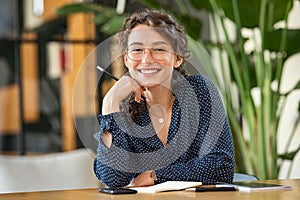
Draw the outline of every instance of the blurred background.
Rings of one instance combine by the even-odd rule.
[[[14,0],[10,1],[0,0],[0,7],[0,66],[1,70],[0,81],[0,149],[2,153],[24,154],[33,153],[41,153],[67,151],[83,147],[74,127],[72,108],[72,92],[76,74],[85,58],[98,42],[104,39],[101,33],[96,31],[91,14],[79,14],[68,17],[61,17],[56,14],[56,10],[65,4],[73,2],[72,0]],[[95,74],[91,74],[89,81],[96,81]],[[106,1],[111,5],[117,2]],[[85,113],[90,114],[94,117],[96,113]],[[95,96],[95,90],[91,95]]]
[[[77,73],[82,63],[95,46],[105,40],[119,29],[125,14],[144,7],[158,7],[167,8],[176,14],[185,13],[181,18],[183,22],[191,23],[196,35],[191,30],[187,30],[191,37],[205,43],[217,34],[212,30],[212,19],[210,13],[206,10],[196,9],[190,1],[172,1],[104,0],[84,1],[76,0],[0,0],[0,150],[2,155],[35,155],[70,151],[85,147],[76,130],[73,115],[77,115],[78,123],[89,125],[89,121],[97,116],[92,106],[101,107],[101,103],[94,97],[100,94],[100,98],[113,82],[105,79],[99,90],[95,91],[88,87],[89,84],[99,84],[96,70],[86,72],[86,77],[79,81],[87,87],[78,88],[82,93],[78,113],[73,113],[72,106],[72,95]],[[276,142],[283,143],[277,148],[278,152],[291,148],[292,158],[284,163],[279,161],[281,165],[286,165],[285,169],[277,173],[279,178],[293,178],[300,177],[299,169],[300,165],[299,150],[300,133],[299,120],[299,85],[289,96],[288,102],[284,108],[285,112],[279,127],[279,132],[276,136]],[[286,67],[282,76],[281,90],[285,93],[295,86],[300,79],[299,54],[297,48],[295,55],[285,63]],[[81,9],[77,10],[73,7],[68,7],[64,10],[57,11],[67,5],[73,3],[91,3],[106,6],[109,11],[114,10],[113,14],[106,16],[107,23],[103,25],[103,18],[99,15],[95,15],[95,10],[86,8],[81,5]],[[299,30],[300,9],[298,1],[292,1],[292,7],[289,11],[289,26]],[[229,23],[225,26],[235,39],[237,33],[233,24]],[[112,69],[112,73],[118,76],[122,74],[121,70]],[[91,145],[96,145],[93,138],[89,138]],[[290,133],[294,136],[289,140],[286,133]],[[216,57],[215,64],[221,65]],[[210,56],[214,56],[213,50]],[[187,16],[192,18],[183,18]]]

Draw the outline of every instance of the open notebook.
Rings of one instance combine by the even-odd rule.
[[[202,185],[202,182],[198,182],[180,181],[169,181],[155,185],[146,187],[132,187],[131,189],[137,190],[138,193],[153,193],[171,191],[184,190],[184,189],[196,187]]]

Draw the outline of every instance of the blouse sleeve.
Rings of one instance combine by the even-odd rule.
[[[134,176],[134,173],[130,173],[125,170],[120,170],[119,164],[120,160],[120,156],[128,162],[121,163],[126,170],[126,164],[131,163],[130,158],[130,147],[126,139],[126,135],[119,126],[116,122],[115,118],[121,119],[121,113],[113,113],[106,115],[99,115],[100,127],[100,131],[95,134],[94,137],[98,141],[97,156],[94,161],[94,171],[97,177],[101,182],[110,187],[120,187],[128,185],[132,180]],[[106,147],[101,139],[101,135],[106,131],[110,132],[112,135],[112,144],[110,148]],[[119,154],[121,150],[122,155]]]

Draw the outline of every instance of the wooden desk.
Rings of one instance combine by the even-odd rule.
[[[203,200],[210,199],[219,200],[217,199],[228,200],[242,199],[253,200],[273,200],[275,199],[292,200],[300,199],[300,179],[291,179],[289,180],[276,180],[262,181],[260,182],[273,183],[286,185],[290,185],[294,188],[291,190],[274,190],[255,192],[246,193],[242,192],[205,192],[201,193],[192,191],[184,191],[168,192],[152,194],[141,194],[119,195],[111,195],[107,194],[99,193],[97,189],[68,190],[64,191],[52,191],[40,192],[22,193],[4,194],[0,194],[0,200],[19,200],[23,199],[46,200],[57,200],[61,199],[66,200],[141,200],[172,200],[195,199],[199,199]]]

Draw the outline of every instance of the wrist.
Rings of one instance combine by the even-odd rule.
[[[119,112],[119,106],[120,102],[113,99],[108,100],[110,99],[105,97],[104,96],[102,110],[102,114],[105,115],[116,112]]]

